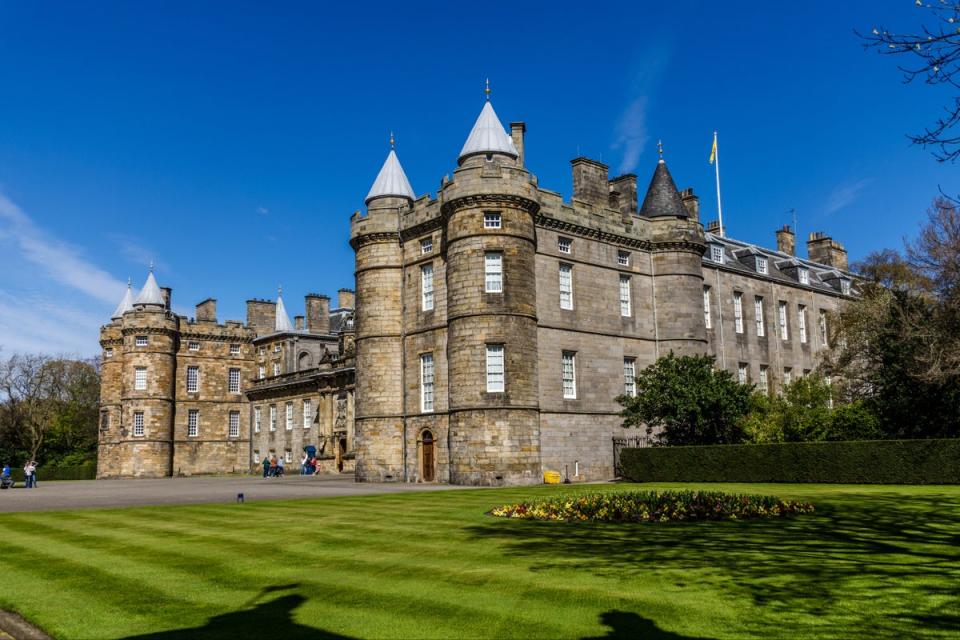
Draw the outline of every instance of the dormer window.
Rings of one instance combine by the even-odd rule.
[[[430,254],[433,250],[433,246],[432,237],[427,237],[429,238],[422,239],[420,243],[421,254]]]
[[[807,268],[800,267],[797,271],[798,275],[798,279],[801,284],[808,285],[810,284],[809,271]]]
[[[711,245],[711,260],[716,263],[720,264],[724,264],[724,250],[722,245],[713,244],[715,245]]]
[[[558,251],[560,252],[569,254],[571,251],[572,241],[568,238],[559,237],[558,240]]]
[[[630,262],[630,252],[620,250],[618,253],[618,265],[623,266],[629,266]]]
[[[756,261],[756,271],[760,274],[768,275],[768,262],[766,258],[757,256]]]
[[[501,218],[501,214],[498,212],[484,212],[484,228],[489,229],[497,229],[501,228],[502,223]]]
[[[851,288],[851,284],[849,280],[845,279],[841,279],[840,281],[841,293],[844,295],[850,295]]]

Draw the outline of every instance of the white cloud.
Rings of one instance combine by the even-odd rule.
[[[648,99],[645,95],[632,101],[622,114],[618,122],[615,141],[613,145],[614,149],[622,150],[622,159],[618,169],[620,174],[631,172],[636,168],[641,154],[648,140],[647,125],[647,111]]]
[[[87,312],[64,306],[60,300],[55,301],[43,296],[27,294],[13,294],[0,290],[0,347],[7,356],[12,352],[24,352],[88,356],[98,353],[99,326],[107,319],[98,317],[95,313]]]
[[[137,238],[121,234],[109,234],[109,238],[115,243],[121,256],[132,264],[142,267],[142,272],[133,274],[135,282],[140,278],[145,278],[148,267],[152,262],[157,271],[163,272],[168,276],[172,273],[172,269],[164,262],[156,258],[157,252],[141,243]]]
[[[862,179],[858,181],[837,186],[830,194],[824,207],[824,214],[831,214],[841,210],[856,201],[862,192],[872,181],[872,179]]]
[[[261,206],[262,207],[258,207],[257,212],[262,215],[264,215],[264,216],[269,214],[269,209],[265,207]]]
[[[618,168],[620,174],[634,171],[649,140],[649,110],[651,98],[670,59],[670,44],[665,42],[650,43],[641,50],[637,51],[632,71],[629,76],[629,86],[625,87],[629,92],[630,99],[617,121],[614,133],[613,149],[622,152],[621,161]]]

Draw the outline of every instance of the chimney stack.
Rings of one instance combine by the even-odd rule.
[[[345,288],[338,289],[338,308],[342,308],[355,309],[355,294],[353,290]]]
[[[795,233],[790,226],[785,224],[782,228],[776,231],[776,239],[778,251],[792,256],[796,256],[796,242]]]
[[[619,194],[618,201],[618,205],[624,222],[628,222],[632,216],[638,215],[637,177],[635,174],[625,174],[608,181],[610,192]]]
[[[848,271],[848,259],[846,250],[843,246],[822,232],[812,232],[809,236],[807,243],[808,258],[812,261],[836,268],[844,271]]]
[[[680,192],[681,200],[689,215],[693,221],[699,221],[699,197],[695,195],[692,187],[684,189]]]
[[[162,287],[160,288],[164,303],[164,307],[168,312],[171,308],[172,298],[172,289],[169,287]]]
[[[216,299],[209,298],[196,304],[196,320],[203,322],[211,322],[216,323],[216,307],[217,303]]]
[[[518,153],[518,165],[523,167],[525,155],[524,146],[526,126],[524,122],[511,122],[510,125],[512,142],[513,141]]]
[[[719,220],[710,220],[706,226],[705,231],[711,233],[719,235],[720,230],[720,225]]]
[[[263,335],[270,334],[275,332],[276,311],[276,303],[272,301],[256,299],[252,299],[246,301],[247,309],[247,318],[246,323],[248,327],[253,328],[258,336]]]
[[[294,316],[295,330],[298,331],[302,331],[304,328],[304,316],[300,315]]]
[[[610,199],[609,173],[608,166],[600,162],[583,157],[579,157],[571,161],[573,172],[573,199],[581,201],[589,205],[599,208],[608,208]]]
[[[330,330],[330,298],[325,295],[310,293],[305,296],[306,318],[306,329],[311,333],[329,334]]]

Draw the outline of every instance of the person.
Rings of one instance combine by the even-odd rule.
[[[315,456],[310,459],[310,466],[312,470],[312,475],[318,475],[319,473],[318,461]]]
[[[270,457],[270,467],[269,476],[274,478],[277,474],[277,458],[275,454]]]
[[[11,469],[9,465],[5,463],[0,474],[0,488],[6,489],[13,486],[13,483],[11,475]]]
[[[264,456],[262,461],[263,473],[263,478],[267,478],[270,473],[270,468],[271,464],[269,456]]]
[[[279,457],[277,462],[278,466],[277,471],[277,476],[281,478],[284,474],[284,465],[285,461],[283,457]]]
[[[34,460],[29,460],[24,467],[25,488],[36,488],[36,464]]]
[[[309,457],[305,451],[301,460],[300,471],[300,475],[307,475],[308,471]]]

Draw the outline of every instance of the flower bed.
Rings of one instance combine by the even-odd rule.
[[[684,491],[644,491],[593,493],[570,495],[496,507],[489,513],[494,516],[521,519],[576,522],[583,521],[606,522],[662,522],[692,520],[731,520],[777,517],[814,512],[813,504],[782,500],[774,496],[762,495],[728,494],[723,492],[682,490]]]

